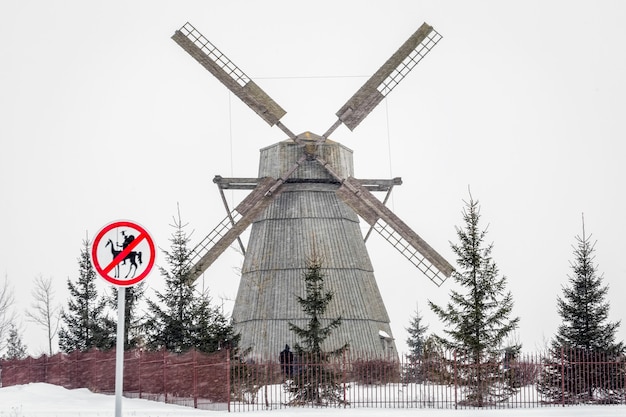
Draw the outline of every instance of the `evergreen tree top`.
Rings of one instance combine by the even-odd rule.
[[[95,283],[96,273],[91,262],[90,253],[90,242],[84,239],[78,262],[79,269],[77,281],[73,282],[68,278],[67,283],[70,294],[70,298],[67,305],[67,309],[63,310],[61,317],[63,323],[59,332],[59,346],[62,351],[69,352],[76,350],[81,350],[85,351],[93,348],[106,349],[112,348],[114,344],[114,324],[106,313],[106,297],[99,297]]]
[[[431,308],[447,326],[445,332],[448,337],[440,339],[444,346],[458,351],[480,356],[484,354],[499,352],[505,340],[518,326],[519,317],[511,317],[513,306],[512,294],[506,290],[506,276],[500,276],[498,268],[492,257],[493,243],[485,245],[486,230],[479,227],[481,215],[479,202],[474,200],[470,194],[470,200],[466,202],[462,214],[464,227],[456,227],[458,243],[451,243],[451,248],[456,255],[458,268],[452,275],[453,280],[466,291],[451,290],[450,301],[444,308],[429,302]]]
[[[573,247],[574,261],[570,263],[572,274],[568,276],[568,286],[563,287],[563,298],[557,296],[557,310],[563,322],[558,328],[553,347],[564,346],[589,350],[620,352],[624,351],[623,343],[615,343],[616,332],[621,322],[608,322],[609,310],[610,305],[605,298],[608,292],[608,285],[603,285],[603,275],[598,273],[598,268],[595,262],[595,248],[596,242],[591,242],[591,235],[587,236],[585,230],[583,217],[583,226],[582,235],[575,236],[576,243]]]
[[[21,337],[16,326],[12,323],[10,326],[7,343],[6,351],[3,359],[11,360],[16,359],[24,359],[27,355],[27,347],[22,341]]]
[[[426,332],[429,326],[421,324],[423,319],[419,312],[419,309],[416,308],[414,316],[411,317],[409,327],[406,329],[409,335],[406,341],[409,351],[409,357],[412,359],[419,359],[422,355],[426,339]]]

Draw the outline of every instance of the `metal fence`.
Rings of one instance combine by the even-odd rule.
[[[526,408],[588,404],[626,404],[626,357],[619,355],[610,356],[604,353],[587,353],[572,349],[563,349],[559,352],[527,354],[476,359],[453,352],[431,352],[418,360],[407,358],[389,360],[348,354],[320,363],[308,358],[297,358],[293,363],[281,364],[276,361],[233,361],[231,365],[231,411],[243,411],[284,408],[292,406],[370,408],[428,408],[451,409],[482,407],[487,408]]]
[[[124,377],[124,395],[207,409],[238,411],[266,410],[298,406],[393,408],[523,408],[585,404],[626,404],[626,358],[622,355],[595,354],[576,350],[563,350],[549,354],[532,354],[481,359],[474,366],[471,359],[456,353],[440,352],[426,355],[419,360],[370,358],[346,353],[321,363],[313,358],[296,358],[291,362],[281,364],[276,360],[256,360],[232,357],[228,350],[209,355],[194,351],[183,354],[135,350],[125,352]],[[0,362],[2,386],[39,382],[46,382],[70,388],[87,388],[95,392],[113,393],[115,384],[115,351],[104,352],[93,351]]]

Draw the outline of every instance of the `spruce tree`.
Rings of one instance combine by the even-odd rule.
[[[543,394],[556,401],[578,402],[611,401],[615,396],[624,398],[623,352],[625,347],[622,342],[616,342],[616,332],[621,322],[608,322],[609,304],[605,298],[608,292],[608,286],[603,284],[603,276],[598,274],[597,266],[594,262],[595,243],[590,242],[591,236],[586,235],[583,221],[582,237],[576,235],[576,244],[573,248],[574,260],[571,264],[572,274],[568,276],[569,286],[563,288],[563,298],[557,296],[557,310],[562,322],[551,344],[550,355],[546,362],[539,389]],[[598,363],[580,363],[585,361]]]
[[[426,336],[426,332],[429,326],[421,324],[423,319],[417,308],[413,317],[412,315],[409,327],[406,329],[409,335],[406,341],[409,349],[409,355],[410,360],[418,361],[422,357]]]
[[[63,323],[59,332],[59,346],[62,351],[67,353],[77,350],[86,351],[93,348],[107,350],[115,346],[115,322],[106,315],[106,298],[98,296],[95,283],[96,274],[90,259],[90,243],[85,240],[78,259],[79,269],[79,274],[76,284],[68,278],[67,283],[71,298],[68,302],[67,309],[62,311],[61,318]]]
[[[450,245],[457,258],[458,270],[453,273],[452,279],[465,290],[465,294],[452,289],[450,296],[451,300],[444,308],[429,301],[430,307],[446,325],[446,337],[440,337],[443,346],[457,354],[458,381],[467,386],[466,403],[477,406],[485,406],[507,398],[516,391],[508,383],[504,388],[498,385],[504,378],[503,350],[505,339],[518,326],[519,317],[511,317],[513,306],[513,299],[511,293],[506,291],[506,278],[499,275],[499,271],[492,257],[493,244],[485,244],[486,230],[479,229],[480,209],[478,201],[474,201],[471,196],[463,211],[464,228],[456,228],[459,243]],[[516,345],[513,350],[518,351],[520,347]]]
[[[23,343],[20,335],[15,324],[12,323],[10,326],[7,343],[6,352],[4,356],[4,359],[8,360],[23,359],[27,356],[27,347]]]
[[[156,292],[157,301],[147,300],[149,312],[149,316],[144,326],[147,333],[147,347],[156,350],[163,348],[175,352],[184,352],[194,348],[204,352],[211,352],[217,350],[225,339],[234,340],[232,327],[218,309],[211,306],[210,299],[205,292],[200,293],[196,290],[193,282],[188,279],[190,252],[188,245],[190,239],[185,230],[186,225],[181,222],[180,213],[172,226],[174,231],[170,239],[171,245],[171,251],[163,250],[169,269],[159,267],[160,273],[165,279],[165,292]]]
[[[171,248],[170,252],[162,249],[169,269],[159,266],[160,273],[165,278],[165,289],[163,293],[156,291],[157,302],[148,299],[149,318],[147,322],[148,338],[147,346],[151,349],[156,350],[163,348],[175,352],[185,352],[194,346],[191,326],[193,319],[193,295],[194,289],[192,283],[187,281],[188,264],[190,253],[188,247],[189,239],[179,216],[178,220],[174,219],[174,224],[170,225],[175,229],[170,238]]]
[[[422,360],[424,352],[424,348],[426,341],[426,332],[429,326],[421,324],[423,319],[416,307],[415,315],[411,317],[409,327],[406,329],[409,335],[406,341],[409,351],[407,356],[408,362],[408,366],[405,371],[404,376],[407,382],[420,382],[423,380],[422,369]]]
[[[307,267],[304,277],[306,292],[305,298],[298,296],[297,300],[308,319],[307,327],[300,327],[290,322],[289,327],[301,342],[295,344],[296,361],[300,364],[292,379],[287,380],[285,384],[285,390],[293,395],[290,405],[300,405],[311,403],[317,405],[340,404],[346,403],[341,395],[340,375],[330,362],[332,358],[339,356],[349,347],[347,343],[336,349],[329,351],[324,351],[322,345],[332,332],[340,326],[342,321],[341,317],[329,318],[323,317],[333,297],[333,292],[325,291],[324,284],[324,275],[322,271],[322,260],[318,256],[314,256],[307,261]]]

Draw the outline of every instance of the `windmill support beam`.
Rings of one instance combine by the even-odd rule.
[[[271,202],[276,196],[280,194],[280,191],[269,196],[266,196],[267,190],[277,181],[270,177],[259,179],[259,181],[253,192],[252,192],[232,211],[238,213],[237,219],[231,214],[210,234],[199,244],[192,250],[187,264],[191,265],[187,277],[191,282],[195,281],[239,236]]]
[[[212,181],[222,190],[228,189],[235,190],[251,190],[255,188],[262,179],[263,178],[229,178],[216,175]],[[354,179],[357,181],[370,192],[388,192],[395,186],[402,184],[402,180],[399,176],[392,179]],[[285,182],[295,182],[294,180],[288,180]]]
[[[225,178],[219,175],[216,175],[213,180],[213,181],[220,189],[251,190],[255,188],[262,179],[263,178]]]
[[[383,205],[386,205],[387,202],[390,196],[391,196],[392,188],[390,187],[387,192],[382,202]],[[374,225],[370,225],[370,227],[367,233],[364,238],[364,240],[366,243],[371,233],[374,229]]]
[[[221,187],[218,187],[222,201],[226,210],[227,214],[232,226],[234,227],[236,222],[234,218],[231,213],[227,200],[225,196],[224,191]],[[245,257],[245,248],[242,241],[240,236],[238,236],[237,239],[241,252]]]

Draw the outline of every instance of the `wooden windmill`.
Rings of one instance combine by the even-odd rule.
[[[377,285],[359,222],[359,216],[438,286],[452,273],[453,267],[378,199],[372,191],[388,192],[402,180],[359,180],[354,177],[352,151],[329,137],[343,123],[352,131],[442,38],[432,27],[424,23],[354,95],[337,113],[338,120],[321,136],[308,132],[296,135],[279,121],[287,113],[255,83],[190,24],[186,24],[171,37],[185,50],[271,126],[277,125],[289,138],[260,150],[259,178],[214,178],[224,201],[223,189],[252,190],[232,212],[226,205],[228,216],[194,248],[189,266],[189,278],[194,281],[237,239],[245,255],[239,287],[232,314],[236,331],[241,334],[241,348],[251,347],[255,356],[275,359],[284,346],[295,342],[288,322],[304,327],[306,318],[295,298],[305,293],[303,276],[310,256],[322,257],[325,288],[334,292],[334,298],[326,313],[329,319],[342,316],[342,325],[325,342],[329,350],[349,342],[352,351],[372,355],[396,354],[389,318]],[[243,245],[238,236],[252,224],[247,247]]]

